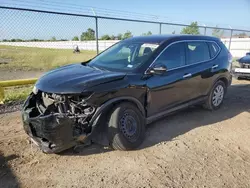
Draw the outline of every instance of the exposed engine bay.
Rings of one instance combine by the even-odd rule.
[[[88,135],[92,132],[92,127],[90,121],[95,113],[97,108],[93,106],[88,105],[85,100],[86,97],[79,95],[60,95],[42,92],[38,91],[36,94],[32,93],[28,98],[25,103],[23,109],[23,115],[24,125],[26,133],[30,135],[32,139],[36,144],[40,146],[43,151],[47,153],[53,152],[58,152],[65,149],[73,146],[78,141],[84,141]]]
[[[89,106],[87,104],[83,97],[77,96],[51,94],[43,92],[41,92],[37,94],[36,98],[38,99],[36,102],[36,106],[40,114],[42,114],[46,115],[52,113],[58,113],[67,115],[69,118],[73,118],[75,120],[75,124],[74,135],[87,134],[91,131],[91,127],[88,127],[88,123],[94,113],[96,109],[95,107]]]

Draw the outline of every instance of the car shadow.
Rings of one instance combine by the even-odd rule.
[[[195,106],[181,111],[179,111],[160,120],[148,125],[146,133],[145,141],[143,143],[138,149],[142,149],[153,146],[162,142],[174,140],[177,136],[182,135],[194,129],[202,126],[211,125],[215,123],[223,121],[234,117],[243,112],[250,112],[250,84],[239,84],[237,85],[233,85],[228,88],[227,94],[225,98],[224,103],[220,109],[216,111],[209,111],[204,109],[199,106]],[[105,149],[103,146],[96,144],[81,148],[76,151],[71,149],[66,151],[61,154],[63,155],[89,155],[107,152],[112,151],[111,149]]]
[[[232,85],[228,90],[227,94],[225,98],[224,103],[220,109],[216,111],[211,111],[205,110],[198,106],[188,108],[188,109],[178,112],[173,115],[167,117],[162,120],[149,125],[147,132],[146,140],[145,141],[140,148],[144,148],[149,147],[162,142],[170,141],[174,139],[178,136],[186,133],[194,129],[202,126],[211,125],[215,123],[221,122],[234,117],[244,112],[250,112],[250,85],[244,85]]]
[[[20,187],[19,184],[19,183],[16,177],[12,171],[9,165],[8,166],[8,161],[18,158],[18,156],[14,155],[4,156],[2,152],[0,150],[0,187],[3,188],[11,187],[16,188]]]

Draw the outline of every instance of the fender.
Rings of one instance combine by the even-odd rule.
[[[221,75],[214,79],[214,80],[211,84],[209,88],[208,88],[206,93],[208,93],[205,95],[209,95],[210,92],[215,84],[218,80],[226,80],[227,81],[226,90],[227,92],[227,87],[231,85],[232,79],[233,78],[229,78],[225,75],[223,74]]]
[[[222,79],[227,81],[227,85],[226,85],[227,87],[231,85],[232,75],[231,78],[229,78],[226,76],[225,75],[222,75],[220,76],[215,80],[214,85],[218,80],[222,80]],[[225,84],[226,84],[226,83]]]
[[[95,113],[91,119],[89,123],[90,126],[92,126],[92,128],[91,132],[86,138],[84,141],[86,141],[91,140],[91,139],[95,132],[95,130],[97,130],[100,124],[99,122],[102,118],[101,117],[102,113],[107,109],[113,104],[118,102],[127,101],[131,102],[137,105],[137,106],[145,118],[146,118],[146,115],[145,110],[141,102],[137,99],[133,97],[125,96],[123,97],[119,97],[109,100],[100,106]]]
[[[225,75],[221,75],[217,78],[216,79],[213,84],[212,87],[213,87],[215,83],[219,80],[223,80],[224,82],[226,80],[227,83],[225,83],[226,87],[226,91],[227,91],[227,87],[229,87],[230,86],[232,81],[232,77],[230,78],[229,78]]]
[[[111,105],[117,102],[125,101],[129,101],[137,105],[137,106],[141,112],[144,117],[145,117],[145,110],[141,102],[137,99],[133,97],[127,96],[123,96],[125,97],[119,97],[109,100],[100,106],[95,113],[92,118],[90,122],[91,123],[93,123],[98,116]]]

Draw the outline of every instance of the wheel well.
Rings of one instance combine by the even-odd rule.
[[[127,102],[131,103],[137,107],[141,112],[144,117],[145,115],[145,109],[141,104],[137,104],[139,103],[132,100],[126,99],[120,99],[122,100],[115,101],[110,105],[109,105],[108,109],[112,108],[113,106],[119,104],[120,103]]]
[[[225,86],[228,87],[229,81],[224,77],[223,77],[218,80],[219,82],[219,80],[224,82]]]
[[[102,126],[104,127],[100,129],[101,126],[97,126],[101,124],[98,122],[105,122],[107,117],[109,116],[110,112],[111,109],[116,105],[120,103],[127,102],[131,103],[137,107],[141,112],[144,117],[146,117],[145,111],[145,107],[144,109],[143,106],[139,101],[126,99],[121,99],[119,100],[115,100],[109,103],[109,104],[102,108],[102,106],[99,110],[99,112],[97,112],[95,117],[96,117],[100,116],[99,117],[96,123],[93,124],[95,124],[94,127],[99,127],[99,130],[101,132],[106,131],[104,130],[106,126]],[[94,118],[92,117],[92,119],[96,119]]]

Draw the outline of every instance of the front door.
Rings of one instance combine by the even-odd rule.
[[[186,65],[185,46],[186,45],[184,42],[180,42],[171,45],[164,50],[156,60],[152,66],[165,65],[168,71],[160,75],[153,74],[147,81],[147,86],[149,90],[148,93],[148,107],[147,105],[148,116],[154,115],[158,113],[162,112],[174,106],[185,102],[190,99],[190,96],[193,88],[190,81],[191,75],[186,70],[185,63]]]

